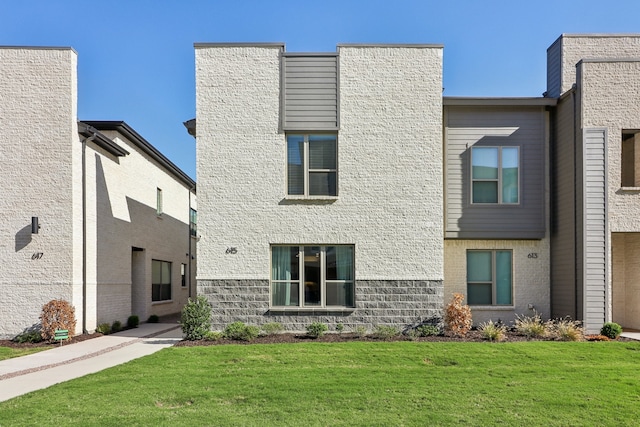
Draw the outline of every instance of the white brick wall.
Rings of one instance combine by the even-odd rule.
[[[76,53],[68,48],[0,48],[0,168],[3,172],[0,182],[0,260],[0,336],[12,335],[38,322],[42,305],[53,298],[63,298],[77,305],[73,293],[73,285],[76,279],[73,243],[76,231],[72,219],[73,210],[72,191],[72,145],[78,142],[76,128]],[[37,235],[31,235],[30,224],[32,216],[38,216],[42,227]],[[42,259],[32,259],[34,253],[42,253]]]
[[[531,303],[544,320],[550,318],[550,275],[549,238],[541,240],[528,240],[524,241],[506,240],[445,240],[445,266],[444,301],[447,305],[451,300],[453,293],[467,294],[466,261],[466,253],[468,249],[498,250],[513,250],[513,307],[491,307],[487,306],[472,308],[473,323],[476,325],[491,320],[495,322],[499,319],[506,323],[514,321],[516,315],[532,316],[535,312],[527,307]],[[529,258],[530,254],[536,254],[536,258]]]
[[[352,243],[356,245],[356,277],[360,280],[384,279],[397,280],[441,280],[443,276],[442,181],[441,143],[442,133],[441,103],[442,53],[440,48],[340,46],[340,129],[338,138],[339,196],[334,202],[291,201],[286,198],[286,155],[285,134],[279,131],[279,47],[240,47],[198,46],[196,50],[196,101],[198,126],[197,163],[200,229],[198,279],[269,279],[269,245],[273,243]],[[237,254],[225,254],[227,247],[237,247]]]
[[[605,58],[609,59],[630,58],[638,58],[640,55],[640,37],[637,35],[610,35],[606,34],[576,35],[566,34],[562,36],[562,54],[561,63],[562,71],[561,94],[569,90],[576,81],[576,64],[582,59]]]
[[[180,263],[188,264],[189,229],[189,188],[160,166],[138,147],[116,131],[104,130],[104,134],[115,141],[130,154],[123,157],[115,158],[93,144],[87,149],[88,192],[95,201],[91,203],[88,214],[90,221],[95,224],[90,235],[91,246],[94,250],[89,258],[95,266],[95,276],[91,277],[90,283],[97,283],[96,303],[98,307],[96,323],[119,321],[124,323],[131,314],[139,315],[141,321],[145,321],[150,314],[162,315],[179,312],[189,297],[188,288],[181,288]],[[151,303],[151,263],[153,259],[172,262],[172,298],[170,302]],[[132,247],[143,248],[141,264],[144,274],[138,277],[132,288]],[[156,212],[156,189],[161,187],[163,195],[163,214],[159,217]],[[197,208],[194,195],[192,197],[192,207]],[[195,283],[193,283],[191,296],[195,296]],[[191,251],[195,257],[195,246]]]

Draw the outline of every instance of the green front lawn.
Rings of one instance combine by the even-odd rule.
[[[24,348],[20,348],[0,347],[0,360],[3,360],[27,355],[41,351],[50,349],[52,347],[46,347]]]
[[[590,343],[529,342],[496,344],[482,343],[353,342],[341,344],[228,345],[224,346],[171,348],[121,366],[24,396],[0,404],[0,425],[94,425],[285,426],[361,426],[497,425],[534,426],[637,425],[640,418],[640,343],[594,342]]]

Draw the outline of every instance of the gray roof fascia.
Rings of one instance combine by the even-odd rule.
[[[640,57],[636,58],[584,58],[579,61],[576,65],[576,67],[583,63],[635,63],[640,62]]]
[[[72,47],[68,46],[31,46],[9,45],[0,45],[0,49],[5,49],[28,50],[70,50],[77,54],[79,53]]]
[[[443,105],[456,106],[557,106],[557,98],[543,97],[443,97]]]
[[[286,43],[280,42],[196,42],[194,44],[194,48],[219,47],[247,47],[280,48],[284,49]]]
[[[338,57],[340,53],[336,52],[283,52],[282,56],[285,57]]]
[[[185,184],[191,189],[195,189],[196,182],[192,179],[159,151],[124,121],[83,121],[99,130],[110,130],[119,132],[153,159],[169,172]]]
[[[87,138],[94,136],[93,142],[97,145],[105,150],[111,154],[118,157],[123,157],[130,154],[129,152],[122,148],[118,145],[112,140],[103,134],[98,130],[92,126],[84,122],[78,122],[78,130],[79,134]]]
[[[444,48],[444,44],[427,44],[395,43],[338,43],[337,46],[338,48],[342,47],[369,48],[440,48],[440,49]]]

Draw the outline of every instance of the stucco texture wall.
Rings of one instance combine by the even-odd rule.
[[[37,323],[43,304],[54,298],[62,298],[77,305],[73,295],[74,273],[73,240],[74,236],[72,184],[74,144],[79,144],[76,129],[77,62],[76,53],[69,48],[0,48],[0,165],[3,172],[0,182],[0,236],[0,308],[0,336],[12,336]],[[38,216],[41,227],[38,234],[31,234],[31,216]]]

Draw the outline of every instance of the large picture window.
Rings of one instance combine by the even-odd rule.
[[[169,262],[157,260],[152,260],[152,301],[162,301],[171,300],[171,263]]]
[[[467,301],[469,305],[512,305],[512,251],[508,250],[469,250],[467,253]]]
[[[316,196],[337,196],[337,136],[333,134],[318,134],[316,135],[287,135],[287,195]]]
[[[335,245],[333,246],[272,246],[271,255],[271,305],[275,307],[354,307],[354,247],[349,245]]]
[[[472,174],[472,203],[503,204],[519,204],[519,147],[473,147],[471,151]]]

